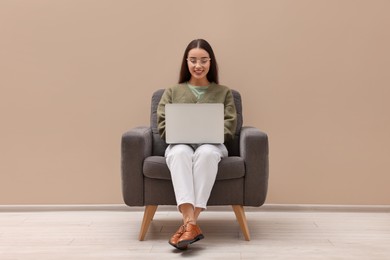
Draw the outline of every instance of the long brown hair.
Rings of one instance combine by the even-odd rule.
[[[207,75],[207,78],[209,82],[213,82],[217,84],[219,83],[218,76],[218,68],[216,59],[213,51],[211,46],[206,40],[202,39],[196,39],[190,42],[185,50],[182,61],[179,79],[179,83],[183,83],[189,81],[191,77],[190,71],[189,71],[187,63],[188,54],[191,49],[198,48],[203,49],[208,52],[209,55],[211,59],[210,62],[210,67],[209,71]]]

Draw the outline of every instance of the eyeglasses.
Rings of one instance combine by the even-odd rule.
[[[197,58],[192,57],[185,59],[193,65],[196,65],[198,63],[198,59],[201,65],[206,65],[211,59],[212,58],[205,57],[199,58],[199,59]]]

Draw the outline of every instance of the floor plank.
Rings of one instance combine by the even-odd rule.
[[[390,212],[352,212],[288,211],[247,211],[246,215],[251,236],[251,241],[245,241],[241,232],[233,211],[205,211],[198,222],[206,238],[194,244],[187,251],[179,251],[170,246],[167,242],[172,233],[176,231],[181,219],[180,215],[175,211],[158,210],[143,242],[137,240],[143,215],[142,211],[76,210],[70,211],[4,212],[0,213],[0,259],[106,259],[173,259],[185,257],[200,259],[390,259]]]

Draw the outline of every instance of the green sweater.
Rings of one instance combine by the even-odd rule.
[[[224,103],[224,130],[225,142],[229,140],[234,138],[237,122],[237,118],[236,109],[233,96],[229,88],[225,86],[211,83],[206,92],[199,100],[196,97],[187,85],[186,83],[182,83],[166,89],[163,94],[158,106],[157,111],[157,116],[158,130],[160,135],[163,140],[165,140],[165,104],[170,103]]]

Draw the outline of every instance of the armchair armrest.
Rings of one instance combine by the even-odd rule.
[[[124,201],[128,206],[143,206],[144,204],[143,163],[145,158],[151,155],[152,151],[152,131],[150,127],[138,127],[130,130],[122,135],[121,146],[121,166],[122,186],[122,190]]]
[[[268,144],[268,138],[267,134],[253,127],[243,127],[240,136],[240,156],[244,159],[245,167],[244,206],[261,206],[265,201],[267,192],[269,171]]]

